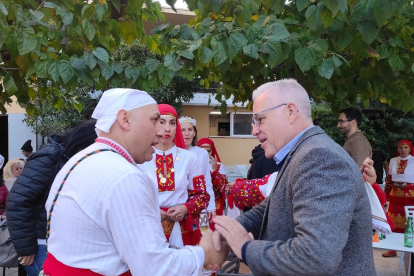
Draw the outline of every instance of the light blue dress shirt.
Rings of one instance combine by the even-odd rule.
[[[279,164],[287,155],[291,150],[296,143],[305,132],[315,126],[313,125],[304,130],[296,136],[288,143],[274,156],[274,160],[276,161],[276,164]]]

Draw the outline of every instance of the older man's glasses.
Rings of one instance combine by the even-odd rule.
[[[284,103],[270,108],[257,113],[253,115],[252,120],[252,126],[257,125],[255,126],[260,126],[262,122],[262,119],[266,117],[258,117],[258,115],[262,114],[269,111],[288,104]]]

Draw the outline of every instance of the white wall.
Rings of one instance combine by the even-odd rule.
[[[36,135],[32,131],[32,129],[27,126],[23,121],[25,114],[8,114],[8,130],[9,148],[8,152],[9,156],[9,159],[16,158],[25,158],[21,152],[21,148],[28,139],[32,139],[32,146],[35,152],[36,148]]]

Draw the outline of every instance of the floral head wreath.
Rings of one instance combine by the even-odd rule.
[[[187,116],[182,116],[184,117],[180,117],[179,120],[180,124],[186,123],[190,123],[194,126],[196,126],[196,120],[192,118]]]

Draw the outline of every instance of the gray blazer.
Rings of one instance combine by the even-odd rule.
[[[340,275],[353,276],[376,275],[373,259],[371,210],[361,174],[354,160],[319,127],[313,127],[304,133],[289,153],[281,170],[272,191],[265,201],[237,219],[256,238],[245,246],[245,259],[254,276],[265,275]]]

